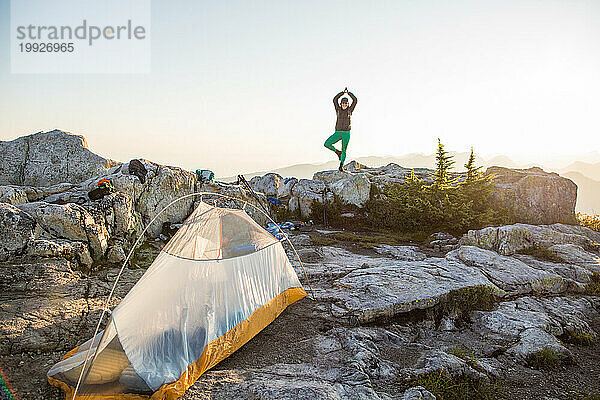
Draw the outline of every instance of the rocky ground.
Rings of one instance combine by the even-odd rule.
[[[593,399],[600,398],[599,362],[600,356],[600,233],[564,222],[573,222],[577,188],[570,180],[535,168],[520,170],[492,167],[487,171],[495,176],[494,200],[506,207],[523,223],[471,231],[459,238],[439,232],[424,242],[408,243],[388,232],[339,232],[316,226],[290,236],[302,259],[314,296],[293,304],[274,322],[243,347],[206,374],[182,398],[187,399]],[[140,159],[146,171],[142,176],[127,164],[111,161],[89,151],[83,137],[53,130],[0,143],[0,271],[0,369],[19,399],[63,399],[61,392],[46,382],[45,372],[68,351],[90,337],[118,269],[144,226],[154,220],[122,276],[113,304],[117,304],[142,275],[170,235],[191,212],[199,199],[189,196],[161,214],[163,207],[180,197],[204,190],[230,195],[256,205],[267,196],[277,197],[287,210],[308,218],[312,204],[334,198],[359,209],[369,198],[373,187],[403,182],[413,171],[394,164],[371,169],[351,161],[344,171],[321,171],[311,179],[285,178],[271,173],[250,181],[257,197],[238,183],[202,183],[193,172]],[[87,196],[101,179],[110,179],[115,190],[98,201]],[[288,254],[307,289],[302,268],[290,250]],[[413,172],[426,181],[431,171],[419,168]]]
[[[600,393],[600,346],[595,334],[600,331],[600,297],[591,295],[600,289],[596,273],[600,271],[599,234],[584,228],[564,225],[536,226],[522,224],[469,232],[459,240],[448,237],[431,245],[378,245],[341,241],[326,246],[316,245],[324,237],[348,238],[348,234],[317,229],[291,236],[303,260],[316,300],[306,298],[288,308],[278,319],[245,346],[202,377],[182,398],[187,399],[328,399],[333,398],[398,399],[411,398],[415,391],[405,393],[411,386],[424,385],[441,398],[558,399],[582,398]],[[0,268],[3,277],[1,321],[2,341],[1,366],[20,399],[60,399],[62,393],[45,382],[45,372],[68,350],[90,335],[94,319],[98,318],[97,303],[107,291],[115,270],[86,274],[73,270],[66,260],[59,258],[19,264],[3,263]],[[127,269],[118,296],[123,296],[141,275],[156,250],[151,248],[136,269]],[[298,274],[303,276],[300,266],[295,262]]]

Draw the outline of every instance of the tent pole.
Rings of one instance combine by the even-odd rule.
[[[161,215],[170,207],[174,204],[184,199],[195,196],[200,196],[201,202],[203,195],[212,195],[237,201],[244,201],[231,196],[218,193],[206,192],[197,192],[184,195],[172,201],[168,204],[152,218],[139,235],[137,239],[134,243],[121,267],[105,303],[99,320],[94,332],[91,345],[87,352],[73,395],[72,400],[75,400],[84,375],[87,365],[90,360],[90,354],[94,343],[94,339],[97,335],[100,329],[101,324],[106,314],[118,283],[121,276],[134,251],[149,228],[156,220]],[[263,214],[272,222],[276,225],[290,245],[298,259],[311,293],[310,299],[315,300],[314,293],[303,264],[295,248],[285,233],[277,223],[265,212],[258,207],[245,201],[245,205],[250,205]],[[96,346],[91,362],[92,364],[97,357],[100,340]],[[89,373],[87,370],[86,377]]]

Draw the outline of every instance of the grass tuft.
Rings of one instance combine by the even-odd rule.
[[[574,330],[566,330],[560,338],[563,341],[569,343],[587,346],[592,345],[596,340],[596,336],[594,333],[584,332],[579,329]]]
[[[541,350],[527,357],[527,364],[531,367],[539,370],[543,369],[546,370],[556,369],[561,363],[561,356],[550,347],[546,347]]]
[[[456,346],[448,350],[448,354],[451,354],[463,360],[472,367],[475,367],[477,364],[477,359],[473,350],[467,348],[460,345],[456,345]]]
[[[310,235],[310,238],[313,245],[320,246],[330,246],[335,244],[339,242],[338,241],[334,239],[327,236],[314,235]]]
[[[460,317],[465,317],[472,311],[476,310],[489,311],[493,310],[498,300],[497,294],[495,289],[486,285],[478,285],[474,286],[452,290],[445,296],[440,305],[440,310],[443,315],[450,315]]]
[[[437,400],[490,400],[499,398],[502,393],[501,387],[497,384],[488,383],[484,381],[479,381],[469,377],[463,376],[456,378],[451,378],[442,370],[420,375],[409,382],[408,382],[405,389],[415,386],[421,386],[433,394]]]

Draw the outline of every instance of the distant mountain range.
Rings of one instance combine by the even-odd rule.
[[[591,179],[579,172],[570,171],[566,173],[560,174],[570,179],[576,183],[578,187],[578,193],[576,210],[579,212],[591,214],[600,214],[600,181]]]
[[[570,171],[577,172],[587,177],[596,181],[600,181],[600,162],[596,163],[589,163],[578,161],[571,164],[566,167],[561,169],[561,171],[566,172]]]
[[[435,162],[435,154],[428,155],[417,153],[411,153],[399,157],[391,156],[375,156],[359,157],[354,160],[360,163],[372,167],[376,167],[394,163],[409,168],[434,168]],[[277,173],[284,177],[292,177],[311,179],[315,172],[326,170],[337,169],[338,165],[337,161],[333,160],[325,163],[313,163],[297,164],[267,171],[260,171],[245,173],[244,176],[248,179],[271,172]],[[506,156],[496,156],[488,160],[483,160],[478,157],[478,165],[482,165],[486,167],[494,165],[500,165],[512,168],[520,167]],[[462,170],[469,157],[469,153],[448,152],[454,156],[455,170]],[[235,181],[238,177],[224,177],[220,180],[227,181]]]
[[[574,181],[578,187],[578,197],[576,210],[579,212],[595,214],[600,213],[600,162],[594,163],[576,161],[564,167],[560,168],[549,165],[540,165],[547,171],[554,171]],[[399,157],[389,156],[377,156],[359,157],[355,159],[359,163],[373,167],[381,166],[393,163],[409,168],[434,168],[435,162],[435,154],[428,155],[416,153],[410,153]],[[285,177],[292,177],[312,179],[315,172],[336,169],[339,163],[333,160],[325,163],[313,163],[297,164],[267,171],[260,171],[243,174],[247,179],[273,172]],[[505,155],[498,155],[487,159],[478,157],[477,164],[486,168],[493,165],[511,168],[527,168],[533,165],[524,165],[515,162]],[[454,158],[455,163],[454,169],[458,171],[464,170],[464,164],[468,161],[469,153],[449,152]],[[235,181],[238,177],[226,177],[218,179],[226,182]]]

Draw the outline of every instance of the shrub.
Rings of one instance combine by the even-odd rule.
[[[363,210],[353,205],[343,204],[336,195],[334,197],[334,201],[322,203],[316,201],[311,204],[311,210],[310,217],[314,223],[346,229],[364,229],[364,227],[368,227],[368,223],[366,223]],[[347,217],[342,215],[352,213],[355,217]]]
[[[579,394],[576,398],[576,400],[600,400],[600,393],[596,392],[590,392],[592,393],[587,393]]]
[[[287,221],[293,220],[297,220],[301,219],[300,213],[299,209],[294,211],[290,211],[288,207],[284,206],[279,206],[275,207],[271,207],[271,210],[273,218],[276,222],[281,223]]]
[[[348,229],[360,229],[389,230],[397,232],[420,232],[426,235],[438,231],[445,231],[456,235],[464,233],[469,229],[479,229],[486,226],[512,223],[515,219],[508,210],[492,206],[491,198],[493,193],[492,176],[487,176],[480,172],[480,167],[475,167],[475,156],[472,150],[469,162],[464,166],[467,170],[461,183],[458,178],[450,178],[450,172],[454,162],[438,139],[437,164],[432,176],[433,184],[426,184],[415,176],[414,172],[401,184],[392,184],[380,189],[373,184],[370,199],[362,209],[341,204],[337,198],[332,202],[322,204],[315,202],[312,207],[312,218],[315,222]],[[352,212],[355,216],[351,218],[341,217],[345,212]]]
[[[449,172],[452,166],[451,158],[443,148],[442,144],[438,142],[437,166],[433,175],[434,183],[427,186],[413,174],[401,185],[388,185],[382,191],[381,195],[373,197],[366,207],[370,225],[407,232],[424,231],[431,233],[437,231],[445,231],[459,235],[470,229],[477,229],[487,226],[514,222],[514,218],[508,210],[491,207],[491,197],[493,193],[493,176],[486,176],[480,172],[480,167],[475,167],[475,157],[473,150],[466,166],[467,171],[463,183],[449,177]]]

